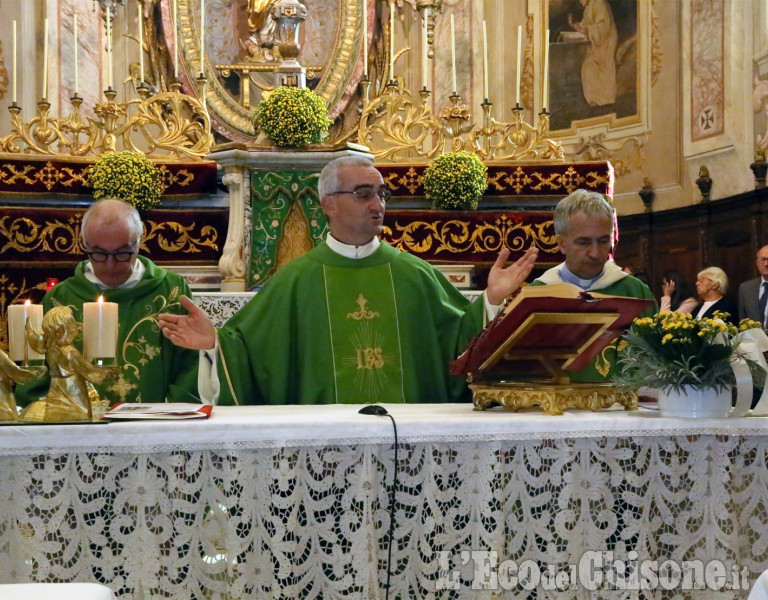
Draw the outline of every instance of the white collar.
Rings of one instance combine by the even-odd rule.
[[[366,258],[376,252],[381,243],[378,237],[374,237],[371,241],[364,245],[358,246],[349,245],[342,242],[333,237],[331,233],[327,234],[326,243],[331,250],[338,254],[347,258],[358,259]]]
[[[607,260],[602,274],[597,280],[593,282],[589,289],[592,290],[599,290],[609,286],[627,276],[627,274],[611,260]],[[565,266],[565,261],[559,265],[545,272],[538,280],[546,284],[560,283],[564,281],[559,270]]]
[[[85,265],[83,273],[86,279],[97,286],[102,289],[128,289],[136,286],[141,280],[145,271],[145,265],[137,258],[132,273],[124,283],[118,286],[110,286],[102,282],[95,274],[90,259]]]

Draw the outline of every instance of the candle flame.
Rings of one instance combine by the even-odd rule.
[[[103,303],[104,300],[103,295],[100,295],[98,299],[99,304],[100,303]]]
[[[26,305],[30,305],[31,304],[31,300],[29,299],[27,299],[24,304]]]

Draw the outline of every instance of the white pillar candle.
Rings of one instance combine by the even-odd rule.
[[[428,89],[428,16],[425,8],[422,25],[422,78],[423,88]]]
[[[30,360],[37,360],[45,357],[30,348],[26,335],[26,323],[28,319],[30,323],[37,331],[41,329],[43,314],[43,305],[33,304],[28,300],[23,304],[8,305],[7,312],[9,343],[9,357],[15,361],[22,361],[26,358]]]
[[[520,105],[521,83],[521,36],[522,26],[518,25],[517,32],[517,51],[516,58],[517,62],[516,75],[516,105]]]
[[[543,83],[542,104],[543,110],[546,110],[548,106],[548,61],[549,39],[549,35],[550,33],[548,29],[545,36],[544,53],[543,78]]]
[[[12,33],[13,42],[12,61],[13,84],[12,87],[12,100],[15,105],[17,101],[17,22],[15,19],[13,22]]]
[[[142,82],[144,81],[144,52],[143,45],[144,47],[143,38],[143,6],[141,0],[139,0],[138,6],[139,48],[140,66],[139,81]]]
[[[112,45],[112,29],[110,11],[109,5],[106,10],[106,21],[107,27],[106,31],[107,41],[108,69],[108,88],[112,89],[113,81],[113,75],[112,54],[113,50]]]
[[[395,7],[394,0],[390,0],[390,20],[389,18],[390,34],[390,80],[394,81],[394,23]]]
[[[204,49],[205,45],[205,0],[201,0],[200,7],[201,19],[200,42],[200,76],[203,77],[204,75],[204,59],[205,53]]]
[[[483,69],[484,99],[488,101],[489,95],[489,88],[488,65],[488,54],[487,31],[487,27],[486,20],[483,20],[482,26],[483,32]]]
[[[178,79],[178,50],[177,27],[177,0],[173,0],[173,37],[174,51],[173,49],[174,57],[174,76],[177,81]]]
[[[78,94],[79,89],[78,68],[78,15],[75,11],[73,21],[73,36],[74,58],[74,93]]]
[[[47,98],[48,82],[48,40],[49,22],[47,16],[44,20],[44,55],[43,78],[43,89],[42,96],[45,100]]]
[[[367,24],[367,17],[368,11],[367,0],[363,0],[362,15],[362,33],[363,55],[364,78],[368,79],[368,47]]]
[[[103,302],[103,296],[100,296],[98,302],[83,303],[83,343],[84,355],[90,359],[115,358],[117,349],[118,317],[118,304],[111,302]]]
[[[455,31],[454,14],[450,14],[450,25],[451,47],[451,54],[452,76],[452,90],[453,94],[457,94],[457,86],[456,63],[455,40]]]

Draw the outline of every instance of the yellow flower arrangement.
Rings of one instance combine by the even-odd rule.
[[[276,88],[261,101],[256,109],[255,124],[256,128],[261,130],[275,145],[282,147],[300,147],[323,141],[332,122],[328,117],[327,108],[322,98],[311,89],[281,86]]]
[[[162,184],[160,172],[153,162],[141,153],[133,151],[121,151],[100,156],[88,172],[88,184],[93,190],[94,199],[115,198],[128,202],[140,210],[149,209],[159,204],[164,187]]]
[[[475,154],[466,151],[446,153],[436,158],[427,168],[424,173],[424,186],[426,197],[432,203],[435,208],[446,209],[457,209],[474,210],[487,187],[487,167]]]
[[[714,312],[713,318],[695,319],[690,315],[673,312],[663,312],[655,316],[635,319],[629,332],[625,334],[622,355],[619,361],[620,372],[616,379],[621,384],[633,388],[644,386],[670,391],[680,391],[688,385],[701,390],[712,389],[718,392],[734,382],[731,358],[739,352],[740,332],[753,328],[760,328],[760,324],[746,318],[737,327],[724,322],[725,313]],[[754,371],[756,364],[749,364]]]

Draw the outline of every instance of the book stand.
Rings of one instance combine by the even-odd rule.
[[[579,371],[588,365],[609,346],[650,303],[646,300],[615,297],[594,298],[585,294],[576,298],[542,297],[520,299],[511,310],[506,310],[490,323],[451,366],[451,373],[466,375],[472,391],[475,410],[483,410],[497,405],[514,410],[538,406],[547,414],[562,414],[568,407],[595,410],[609,407],[617,402],[629,410],[637,409],[637,394],[610,382],[578,383],[571,381],[567,370]]]

